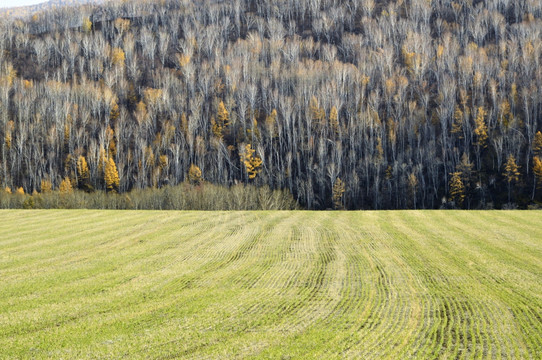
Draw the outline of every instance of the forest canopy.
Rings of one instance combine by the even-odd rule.
[[[196,181],[229,187],[239,183],[290,191],[301,206],[311,209],[336,208],[357,209],[526,207],[542,201],[542,2],[534,0],[457,1],[439,0],[300,0],[168,1],[112,1],[105,4],[57,7],[20,18],[4,15],[0,20],[0,179],[1,191],[30,193],[70,186],[90,193],[96,190],[119,193]]]

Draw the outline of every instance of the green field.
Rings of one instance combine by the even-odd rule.
[[[542,359],[542,212],[500,211],[265,212],[45,211],[0,211],[0,358],[126,359],[139,358],[192,358],[225,359],[240,358],[295,359],[445,358]]]

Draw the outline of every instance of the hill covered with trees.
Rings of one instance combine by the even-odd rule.
[[[467,208],[512,206],[526,207],[542,200],[542,62],[542,3],[538,1],[361,0],[169,1],[116,1],[104,4],[53,8],[22,19],[4,15],[0,20],[0,185],[7,190],[21,188],[28,193],[59,188],[63,182],[87,192],[102,190],[122,193],[135,189],[158,188],[188,181],[191,168],[199,180],[225,186],[241,183],[289,190],[302,206],[312,209],[329,208],[365,209],[462,207]]]

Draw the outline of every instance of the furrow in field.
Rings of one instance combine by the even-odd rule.
[[[354,342],[348,345],[343,354],[345,357],[361,357],[374,356],[377,354],[372,354],[372,348],[379,338],[384,341],[387,332],[395,327],[395,319],[389,325],[383,320],[387,320],[388,314],[395,308],[396,302],[394,300],[392,279],[388,276],[386,264],[376,254],[383,250],[382,243],[375,236],[373,229],[367,228],[365,223],[362,229],[367,235],[367,240],[363,246],[366,255],[372,265],[368,274],[367,282],[372,288],[372,296],[373,300],[368,310],[360,320],[360,323],[354,335]],[[368,225],[373,221],[372,217],[366,220]]]
[[[413,339],[412,345],[416,344],[411,353],[423,357],[436,357],[443,351],[448,352],[447,345],[457,349],[462,344],[453,344],[458,339],[451,334],[462,333],[461,328],[465,328],[466,324],[461,324],[461,317],[455,313],[460,307],[456,297],[445,296],[449,291],[450,280],[437,269],[446,264],[446,257],[442,256],[439,248],[436,252],[429,247],[424,246],[416,251],[406,252],[413,256],[406,260],[413,268],[418,269],[418,277],[428,289],[430,303],[427,308],[431,309],[427,315],[431,320],[426,327],[418,330],[418,339]],[[394,227],[398,234],[404,234],[401,239],[411,245],[416,244],[415,239],[423,239],[423,233],[417,231],[419,223],[414,219],[409,219],[407,224],[403,218],[393,218],[388,224]],[[422,253],[423,249],[430,250],[429,254]]]
[[[516,304],[523,304],[526,311],[519,316],[524,318],[521,328],[527,347],[531,347],[529,353],[536,352],[541,343],[540,333],[542,332],[540,319],[536,314],[540,313],[540,303],[538,299],[524,296],[525,293],[539,294],[539,291],[531,292],[534,288],[541,288],[536,275],[536,268],[529,264],[528,257],[521,263],[514,257],[509,257],[509,251],[503,250],[500,245],[499,236],[486,236],[492,233],[483,225],[472,229],[467,225],[471,220],[464,218],[449,225],[457,233],[463,232],[462,240],[468,239],[470,247],[463,250],[463,259],[469,259],[479,267],[470,270],[478,274],[477,278],[479,282],[478,287],[483,284],[484,294],[491,294],[493,298],[499,298],[497,304],[502,304],[502,307],[509,307],[517,308]],[[507,262],[506,269],[516,271],[522,275],[522,287],[527,282],[529,286],[529,292],[524,288],[520,290],[516,286],[519,282],[507,281],[509,274],[502,273],[499,267],[489,267],[481,260],[488,252]],[[492,329],[501,329],[502,318]],[[516,242],[522,241],[523,237],[518,237]],[[507,313],[504,309],[501,313]]]
[[[486,323],[490,313],[498,311],[506,312],[495,307],[496,302],[490,302],[487,298],[494,286],[479,286],[485,283],[485,271],[479,271],[471,265],[479,263],[479,259],[468,254],[475,254],[473,246],[477,239],[472,233],[477,231],[471,228],[461,230],[456,228],[448,219],[442,218],[434,223],[441,225],[437,227],[432,224],[427,224],[426,230],[434,235],[437,243],[441,243],[440,253],[445,255],[455,269],[463,269],[465,275],[461,276],[461,282],[453,281],[454,287],[447,292],[457,294],[467,294],[466,299],[459,318],[468,323],[468,329],[463,333],[466,340],[463,346],[475,357],[493,350],[487,348],[487,338],[501,338],[503,329],[500,322],[490,324]],[[449,232],[444,229],[455,229],[452,233],[456,235],[453,239],[448,236]],[[479,328],[488,328],[488,333],[481,335]],[[489,302],[493,305],[491,310],[485,304]],[[461,253],[462,257],[457,257],[457,253]],[[472,293],[475,288],[478,293]],[[504,309],[504,304],[499,308]],[[485,301],[478,301],[480,298]],[[446,241],[439,240],[446,239]]]
[[[82,316],[88,316],[92,314],[93,313],[88,311],[80,315],[72,315],[68,316],[68,320],[71,318],[75,320],[76,319],[80,318]],[[103,277],[101,274],[97,274],[96,276],[95,274],[95,279],[91,279],[94,281],[102,281]],[[146,261],[150,258],[152,258],[152,252],[147,251],[147,257],[142,258],[140,258],[145,260]],[[86,281],[89,279],[78,279],[79,284],[82,280]],[[144,297],[141,299],[137,301],[145,301]],[[112,270],[116,270],[114,269],[107,269],[106,267],[105,271]],[[124,280],[119,283],[121,284],[125,282]],[[69,300],[69,296],[68,298],[63,300]],[[99,301],[92,301],[95,302],[99,303]],[[49,291],[50,293],[50,289],[46,289]],[[69,282],[67,285],[70,286]],[[36,310],[40,310],[38,309],[33,309]],[[92,309],[92,305],[90,308]],[[55,321],[54,319],[51,321]],[[91,290],[91,292],[90,296],[92,292]],[[156,236],[156,231],[155,234]],[[98,299],[100,298],[95,298]]]
[[[371,240],[369,232],[352,229],[349,222],[339,222],[334,218],[334,231],[340,234],[342,250],[346,257],[346,277],[341,293],[342,297],[335,307],[334,311],[327,319],[325,325],[337,330],[329,333],[335,337],[330,341],[330,346],[326,347],[319,357],[327,358],[332,357],[346,358],[362,340],[360,336],[360,327],[366,329],[372,326],[375,316],[371,316],[377,300],[376,289],[372,280],[374,277],[373,272],[376,267],[374,260],[367,251],[366,244]],[[346,217],[346,213],[341,213],[341,218]],[[327,324],[334,322],[338,325]]]

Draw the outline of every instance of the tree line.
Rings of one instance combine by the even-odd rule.
[[[121,194],[140,189],[156,189],[188,182],[191,170],[199,173],[202,181],[227,187],[242,184],[288,190],[300,205],[309,209],[337,208],[360,209],[528,207],[542,200],[542,86],[542,4],[538,1],[361,0],[167,1],[130,1],[49,9],[24,18],[5,17],[0,18],[0,182],[5,192],[41,193],[43,186],[58,190],[64,182],[84,192],[107,191]]]

